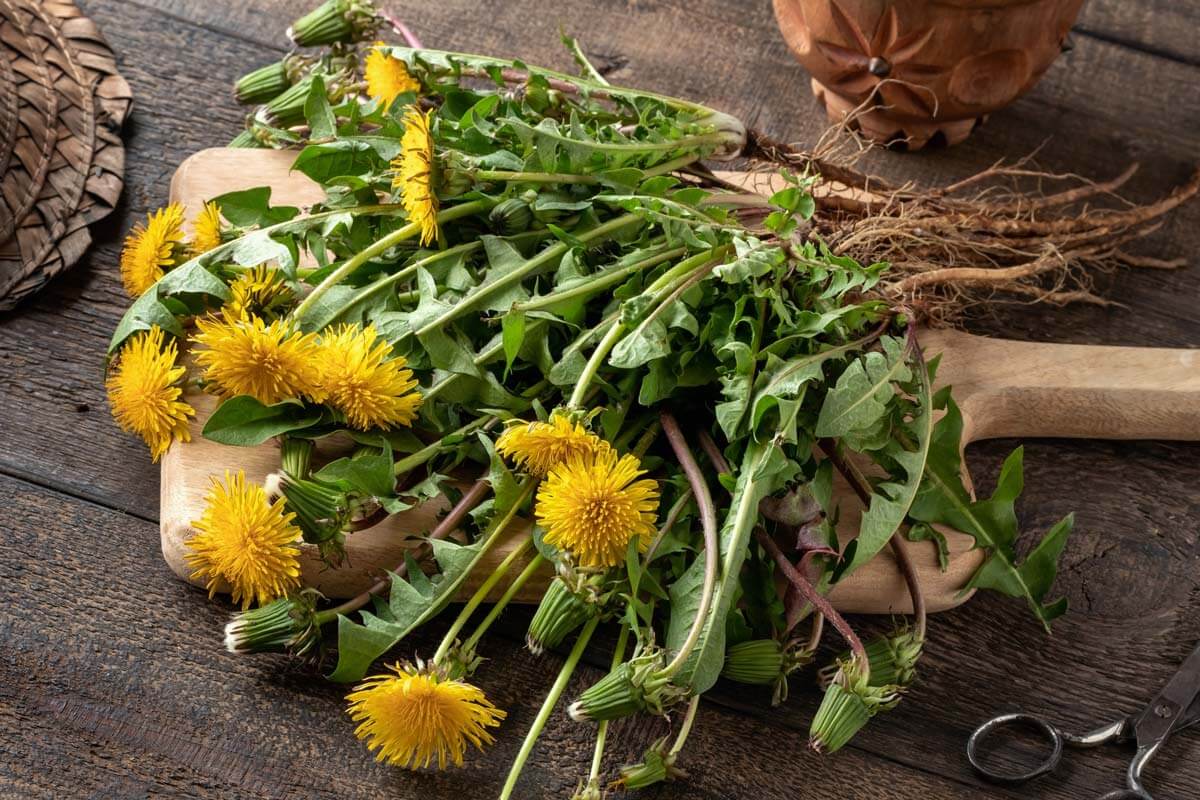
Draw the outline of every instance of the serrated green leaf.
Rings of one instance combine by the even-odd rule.
[[[894,337],[884,337],[881,341],[883,352],[871,352],[852,362],[843,372],[832,389],[827,393],[819,414],[815,430],[816,436],[839,438],[852,434],[870,431],[883,419],[888,404],[895,396],[895,383],[911,380],[911,375],[902,353],[902,345]]]
[[[925,365],[918,360],[911,366],[916,378],[912,393],[915,404],[911,421],[902,427],[908,443],[892,437],[875,459],[892,471],[890,477],[874,485],[869,505],[862,515],[853,556],[838,570],[837,579],[841,580],[877,555],[903,523],[913,504],[922,483],[933,436],[933,411],[929,376]]]
[[[1013,597],[1023,597],[1048,631],[1050,621],[1065,612],[1066,598],[1046,603],[1044,599],[1055,578],[1057,560],[1074,519],[1069,516],[1056,525],[1034,549],[1024,563],[1018,563],[1015,547],[1019,532],[1014,503],[1023,489],[1022,463],[1023,450],[1019,447],[1006,459],[993,495],[985,500],[973,501],[961,481],[960,443],[962,432],[962,415],[946,388],[935,396],[935,407],[946,407],[946,414],[935,426],[924,479],[910,513],[913,518],[922,522],[944,524],[973,536],[977,545],[990,551],[987,558],[970,583],[971,587],[996,590]]]
[[[483,540],[464,546],[435,539],[432,544],[441,572],[433,578],[413,583],[394,577],[389,590],[388,614],[386,619],[362,610],[363,624],[357,624],[343,614],[338,621],[338,664],[328,680],[340,683],[355,682],[364,676],[374,660],[392,648],[411,632],[440,612],[451,600],[465,577],[478,563],[484,553]]]

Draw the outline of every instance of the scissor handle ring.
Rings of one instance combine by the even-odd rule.
[[[997,783],[1014,785],[1024,783],[1054,770],[1061,760],[1064,747],[1064,739],[1060,731],[1042,718],[1033,715],[1021,713],[1013,713],[996,717],[981,724],[971,735],[967,744],[967,757],[972,767],[987,780]],[[1000,772],[985,766],[978,757],[978,749],[982,741],[1001,728],[1008,728],[1013,726],[1031,727],[1045,735],[1053,747],[1049,755],[1043,762],[1031,770],[1021,773]]]

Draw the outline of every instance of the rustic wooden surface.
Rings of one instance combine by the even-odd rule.
[[[24,307],[0,318],[0,797],[494,798],[558,658],[534,659],[518,646],[528,612],[515,612],[485,641],[480,681],[510,714],[498,745],[459,772],[416,775],[376,765],[351,734],[339,691],[280,661],[227,656],[216,634],[228,611],[170,574],[158,551],[158,479],[139,442],[121,434],[108,418],[99,372],[104,347],[125,303],[116,273],[120,235],[166,196],[170,174],[185,155],[231,138],[242,115],[228,99],[228,84],[240,71],[278,54],[282,30],[306,1],[87,0],[80,4],[102,27],[136,93],[128,139],[127,191],[120,211],[99,229],[89,258]],[[704,705],[683,760],[690,778],[640,795],[647,798],[1091,798],[1118,784],[1128,753],[1110,748],[1087,754],[1028,792],[993,788],[974,778],[961,753],[974,723],[1000,709],[1032,708],[1077,729],[1133,709],[1162,683],[1200,636],[1200,572],[1197,568],[1200,446],[1191,443],[1027,441],[1027,490],[1020,509],[1024,527],[1041,530],[1072,508],[1078,517],[1058,586],[1074,607],[1047,638],[1020,604],[989,595],[933,620],[920,683],[896,711],[881,717],[836,758],[817,758],[803,746],[815,695],[799,679],[787,704],[770,711],[761,692],[722,685]],[[1074,46],[1031,92],[953,150],[876,157],[877,168],[892,176],[945,179],[1039,147],[1042,166],[1101,177],[1116,175],[1131,158],[1143,164],[1130,192],[1141,200],[1188,176],[1200,147],[1200,10],[1193,2],[1090,0],[1072,36]],[[493,3],[392,1],[388,4],[429,43],[567,65],[557,46],[559,24],[582,36],[616,80],[690,96],[727,109],[776,137],[810,142],[824,125],[803,73],[777,35],[768,2],[629,0]],[[1192,347],[1200,345],[1196,266],[1186,271],[1128,273],[1115,277],[1111,290],[1123,309],[1011,309],[973,324],[980,331],[1039,341]],[[556,713],[521,784],[521,798],[566,798],[587,765],[590,732]],[[1200,789],[1195,733],[1175,738],[1149,768],[1149,787],[1165,798],[1195,797]],[[1200,253],[1200,203],[1175,215],[1145,247],[1166,258]],[[662,728],[645,722],[616,726],[610,766],[632,758]],[[1012,440],[973,446],[972,470],[985,491]],[[595,680],[608,657],[602,642],[590,652],[571,689]],[[432,629],[412,644],[425,652],[438,632]]]

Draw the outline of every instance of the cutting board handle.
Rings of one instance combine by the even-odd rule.
[[[927,358],[944,353],[937,375],[938,386],[951,385],[964,414],[964,441],[1010,437],[1048,437],[1120,439],[1200,440],[1200,349],[1180,349],[1053,344],[999,340],[948,330],[925,331],[920,340]]]

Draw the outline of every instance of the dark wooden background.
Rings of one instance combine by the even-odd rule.
[[[121,236],[149,210],[165,202],[172,170],[188,153],[229,140],[243,116],[230,99],[229,83],[243,71],[280,55],[285,25],[309,4],[306,0],[83,0],[115,49],[136,95],[129,129],[125,197],[85,262],[18,311],[0,316],[0,797],[147,797],[494,798],[560,658],[534,659],[519,646],[528,611],[515,611],[482,649],[491,660],[477,677],[509,715],[498,744],[457,772],[416,774],[377,765],[352,735],[340,689],[275,659],[230,656],[221,648],[220,629],[230,609],[171,576],[158,554],[158,473],[138,441],[120,433],[108,416],[100,370],[105,344],[125,305],[116,270]],[[920,682],[895,712],[882,716],[836,758],[818,758],[804,747],[816,695],[800,676],[786,705],[770,710],[764,692],[723,684],[704,704],[682,760],[689,779],[644,793],[645,798],[1091,798],[1118,785],[1128,753],[1110,748],[1070,760],[1059,774],[1022,793],[981,785],[964,763],[963,742],[976,721],[1003,708],[1026,707],[1079,729],[1133,709],[1160,685],[1200,637],[1197,531],[1200,521],[1200,446],[1194,443],[1026,442],[1027,490],[1019,511],[1026,529],[1043,529],[1071,509],[1079,513],[1057,588],[1071,597],[1072,612],[1046,637],[1020,603],[986,595],[933,620]],[[880,153],[874,167],[889,175],[944,180],[1035,149],[1044,167],[1105,179],[1135,160],[1143,164],[1130,193],[1144,200],[1187,178],[1200,151],[1200,4],[1170,0],[1089,0],[1072,37],[1073,46],[1030,95],[999,114],[958,148],[911,155]],[[779,38],[767,0],[586,0],[502,2],[384,0],[431,46],[507,55],[563,67],[558,26],[578,35],[615,81],[686,96],[726,109],[776,138],[811,142],[825,126],[802,71]],[[1012,309],[973,324],[981,331],[1024,339],[1185,347],[1200,345],[1200,265],[1181,271],[1119,274],[1110,289],[1123,308]],[[555,714],[521,782],[521,798],[567,798],[587,768],[592,731]],[[1166,798],[1200,797],[1200,738],[1185,734],[1173,741],[1150,767],[1150,787]],[[1164,258],[1200,252],[1200,202],[1175,214],[1144,248]],[[658,722],[617,725],[608,763],[613,770],[663,731]],[[1012,441],[972,447],[971,466],[986,489]],[[596,679],[609,655],[597,646],[570,691]],[[412,644],[427,651],[436,629]]]

